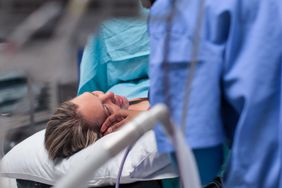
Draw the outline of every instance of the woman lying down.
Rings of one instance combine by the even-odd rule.
[[[69,101],[64,102],[56,111],[48,121],[45,136],[45,146],[48,152],[49,158],[52,160],[69,157],[79,151],[93,143],[104,135],[108,134],[115,131],[139,114],[143,110],[149,110],[149,103],[147,98],[139,98],[128,101],[127,98],[113,94],[112,92],[104,93],[100,91],[95,91],[93,92],[86,92],[81,95],[76,97]]]

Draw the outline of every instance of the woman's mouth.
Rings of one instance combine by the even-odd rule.
[[[128,100],[124,97],[122,96],[118,96],[116,95],[115,97],[117,105],[121,108],[123,109],[127,109],[129,105],[129,104]]]

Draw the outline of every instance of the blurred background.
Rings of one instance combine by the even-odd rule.
[[[100,23],[107,19],[114,17],[131,17],[138,16],[138,1],[122,0],[97,0],[93,1],[83,0],[78,0],[74,1],[68,0],[0,0],[0,107],[1,157],[15,145],[24,139],[45,127],[49,117],[59,103],[76,96],[77,88],[79,80],[79,67],[84,45],[89,35],[95,33]]]

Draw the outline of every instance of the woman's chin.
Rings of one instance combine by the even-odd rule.
[[[126,97],[120,96],[115,96],[116,104],[119,105],[120,108],[123,109],[128,109],[129,105],[129,102]]]
[[[124,101],[121,107],[123,109],[128,109],[129,107],[129,103],[126,99],[126,101]]]

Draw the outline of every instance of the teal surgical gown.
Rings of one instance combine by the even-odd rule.
[[[282,188],[282,79],[282,0],[205,0],[204,13],[200,35],[199,52],[197,56],[198,62],[192,86],[186,129],[184,133],[187,143],[193,148],[207,148],[217,146],[224,143],[228,143],[231,149],[231,154],[224,174],[224,186],[230,188],[248,188],[253,187],[260,188]],[[199,4],[200,0],[176,0],[176,11],[172,20],[171,29],[168,29],[167,15],[171,10],[173,0],[157,0],[151,9],[149,27],[151,53],[150,58],[150,98],[152,105],[162,102],[167,102],[164,95],[168,94],[172,119],[176,124],[180,124],[184,96],[185,80],[190,71],[193,47],[192,42],[196,25]],[[159,150],[163,152],[172,152],[173,148],[167,139],[160,126],[155,129]],[[166,38],[168,34],[168,50],[166,50]],[[164,84],[165,78],[169,79],[169,85]],[[166,66],[169,72],[165,75]],[[168,54],[166,60],[164,54]]]
[[[147,29],[146,18],[148,11],[144,9],[140,9],[143,17],[139,19],[133,18],[124,18],[108,20],[102,23],[98,32],[94,35],[90,37],[83,53],[80,69],[80,79],[78,91],[78,95],[84,92],[98,90],[105,92],[110,91],[120,95],[128,97],[130,99],[147,97],[149,84],[148,75],[149,47],[149,42]]]

